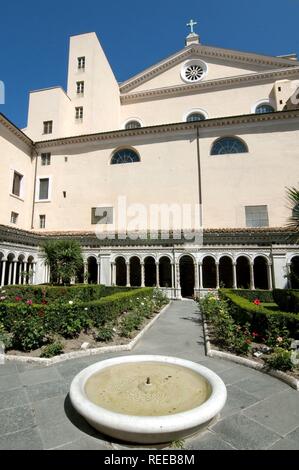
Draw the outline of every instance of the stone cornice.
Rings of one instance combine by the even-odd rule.
[[[136,137],[159,135],[181,132],[189,132],[197,128],[204,130],[221,128],[229,126],[244,125],[265,122],[285,121],[299,118],[299,109],[283,111],[265,114],[253,114],[210,119],[194,122],[184,122],[139,128],[130,130],[120,130],[101,133],[82,135],[37,142],[34,144],[37,151],[47,148],[69,145],[84,144],[99,142],[110,142],[116,140],[131,138]]]
[[[135,102],[146,101],[157,99],[164,99],[173,96],[180,96],[188,94],[202,93],[221,89],[230,88],[247,85],[250,86],[259,83],[275,81],[279,79],[288,79],[299,78],[299,66],[293,66],[292,68],[273,70],[230,77],[203,81],[196,84],[183,84],[175,86],[166,87],[139,91],[121,95],[120,99],[122,104],[126,104]]]
[[[4,127],[6,128],[20,140],[27,145],[31,150],[33,147],[33,141],[17,127],[4,115],[0,112],[0,124]]]
[[[50,239],[74,239],[81,243],[82,246],[98,248],[103,247],[134,247],[149,246],[156,247],[160,246],[165,247],[183,247],[192,245],[189,240],[185,240],[182,233],[182,238],[178,239],[174,238],[165,239],[159,238],[154,240],[148,239],[146,240],[142,239],[134,240],[128,237],[124,238],[119,237],[115,239],[106,239],[102,240],[97,238],[94,232],[89,231],[49,232],[41,232],[18,229],[2,225],[0,225],[0,242],[11,243],[34,247],[39,247],[43,241]],[[261,246],[290,245],[297,246],[294,242],[294,237],[297,233],[285,227],[280,227],[276,228],[253,228],[217,229],[204,229],[203,234],[203,242],[204,246],[227,246],[238,245]]]
[[[267,67],[293,67],[298,65],[298,61],[276,57],[268,56],[252,53],[238,51],[216,47],[193,44],[172,55],[131,78],[120,84],[120,89],[121,93],[125,93],[137,87],[174,66],[181,62],[182,60],[186,60],[190,57],[195,55],[204,58],[222,59],[228,61],[250,64]]]

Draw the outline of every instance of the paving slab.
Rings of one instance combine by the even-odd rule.
[[[0,449],[11,450],[42,450],[44,447],[38,429],[34,427],[19,431],[11,434],[7,434],[0,437]]]
[[[267,448],[273,444],[278,440],[279,436],[261,425],[241,414],[236,414],[223,419],[213,426],[212,430],[219,436],[238,450],[262,450]]]
[[[299,426],[299,417],[298,392],[290,388],[283,392],[272,396],[249,408],[244,411],[245,415],[251,418],[278,433],[279,435],[284,436],[294,430]],[[299,434],[298,439],[299,441]]]
[[[30,406],[26,405],[25,406],[21,406],[7,409],[0,411],[0,424],[1,422],[0,431],[0,436],[7,434],[13,433],[23,429],[29,428],[35,425],[35,421],[33,412]]]
[[[214,433],[207,431],[203,435],[199,435],[197,438],[189,439],[183,449],[190,450],[235,450],[235,448],[230,444],[224,441],[221,437]]]

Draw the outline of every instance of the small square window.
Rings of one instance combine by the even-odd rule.
[[[75,118],[77,119],[81,119],[82,121],[83,117],[83,107],[76,107],[75,110]]]
[[[77,94],[84,94],[84,81],[79,81],[76,83],[77,87]]]
[[[268,227],[269,225],[268,212],[268,208],[265,204],[260,206],[245,206],[246,226],[247,227]]]
[[[10,222],[14,224],[17,224],[18,216],[19,214],[15,212],[11,212],[11,218]]]
[[[44,229],[45,228],[46,220],[46,215],[39,215],[39,223],[40,221],[39,225],[41,229]]]
[[[12,194],[19,197],[21,196],[21,191],[23,176],[17,172],[16,171],[14,172],[13,181]]]
[[[39,183],[39,200],[48,200],[49,198],[49,178],[40,178]]]
[[[41,156],[41,165],[43,166],[47,166],[51,164],[51,153],[42,153]]]
[[[53,130],[53,121],[44,121],[43,124],[43,133],[46,134],[51,134]]]
[[[281,91],[281,87],[279,85],[278,90],[280,93]]]
[[[78,69],[80,70],[84,70],[85,68],[85,57],[78,57]]]

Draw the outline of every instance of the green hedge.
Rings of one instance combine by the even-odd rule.
[[[282,310],[288,312],[293,312],[298,313],[299,311],[299,290],[293,289],[274,289],[273,294],[273,296],[275,301]]]
[[[245,298],[250,301],[252,301],[258,298],[261,302],[273,302],[273,296],[272,291],[266,290],[254,289],[256,290],[242,289],[229,289],[229,291],[235,293],[235,294]]]
[[[36,304],[40,304],[43,300],[47,302],[52,302],[58,300],[62,300],[66,301],[73,300],[85,302],[96,300],[102,297],[108,296],[114,293],[127,291],[133,289],[128,287],[122,287],[98,285],[78,284],[80,285],[66,286],[51,286],[47,285],[31,286],[18,285],[12,286],[6,286],[2,288],[2,295],[6,297],[6,300],[14,303],[17,297],[25,301],[31,300]]]
[[[46,304],[37,304],[29,305],[25,302],[16,302],[12,303],[4,301],[0,301],[0,322],[8,333],[12,333],[14,338],[14,347],[26,350],[36,349],[46,343],[48,339],[51,335],[59,334],[65,337],[75,337],[84,329],[92,326],[96,327],[115,322],[117,318],[132,307],[134,300],[153,299],[154,288],[140,288],[122,292],[118,292],[95,301],[84,302],[72,300],[72,304],[64,298],[59,301]]]
[[[275,318],[280,320],[282,326],[286,325],[292,337],[299,338],[299,315],[295,313],[288,313],[280,311],[273,311],[261,305],[256,305],[251,301],[241,296],[236,294],[236,291],[225,289],[220,289],[219,292],[220,298],[227,300],[230,308],[230,314],[240,324],[250,323],[253,329],[263,333],[267,331],[269,318]]]

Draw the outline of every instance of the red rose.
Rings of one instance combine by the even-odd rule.
[[[31,300],[27,300],[26,304],[27,302],[27,305],[32,305],[33,303],[33,301]]]
[[[20,301],[23,299],[21,297],[17,296],[15,298],[16,301]]]
[[[261,303],[262,302],[258,299],[256,299],[252,302],[256,305],[260,305]]]

